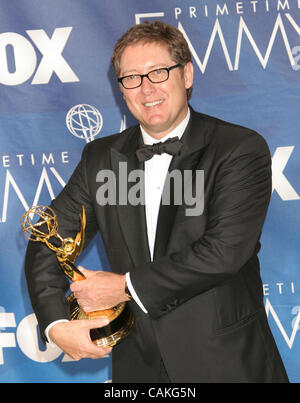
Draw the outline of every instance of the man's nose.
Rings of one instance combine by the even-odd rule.
[[[146,94],[151,93],[155,91],[155,84],[150,81],[148,77],[143,77],[142,83],[141,86],[141,91]]]

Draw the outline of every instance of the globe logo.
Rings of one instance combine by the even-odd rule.
[[[72,107],[68,112],[66,116],[66,124],[69,131],[75,136],[82,139],[85,139],[87,143],[93,141],[94,139],[101,130],[103,125],[103,119],[101,114],[98,109],[93,106],[86,104],[80,104]]]

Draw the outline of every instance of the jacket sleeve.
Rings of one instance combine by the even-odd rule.
[[[130,270],[130,279],[135,290],[151,317],[158,318],[190,299],[215,287],[237,273],[257,251],[257,246],[265,218],[271,194],[271,160],[268,147],[262,137],[254,133],[238,143],[219,168],[215,178],[214,190],[208,204],[204,208],[208,216],[205,232],[198,240],[176,252]]]

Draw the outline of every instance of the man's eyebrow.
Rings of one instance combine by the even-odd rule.
[[[148,72],[149,72],[156,69],[163,68],[167,67],[169,65],[164,63],[158,63],[160,64],[153,65],[148,67]],[[121,76],[124,76],[134,74],[143,74],[138,71],[139,70],[133,69],[131,70],[129,70],[122,72]]]

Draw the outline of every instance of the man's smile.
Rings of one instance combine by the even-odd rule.
[[[156,100],[158,101],[147,102],[142,104],[146,107],[153,107],[162,103],[164,101],[162,100]]]

